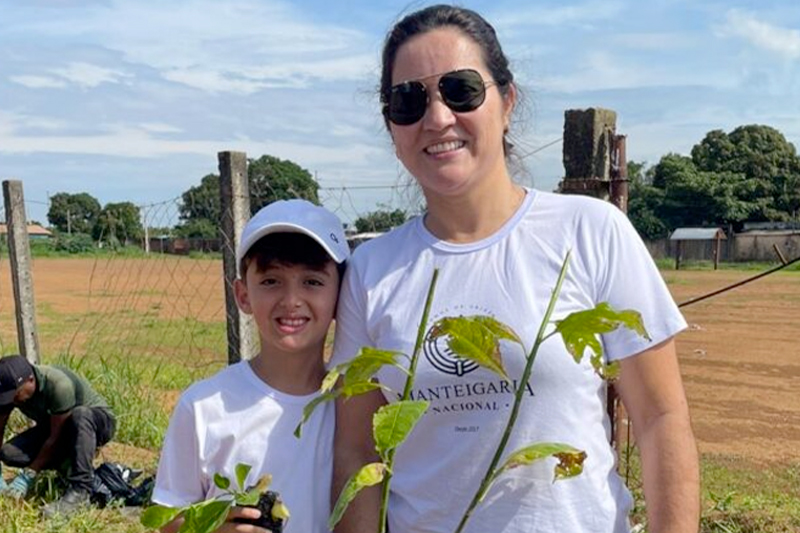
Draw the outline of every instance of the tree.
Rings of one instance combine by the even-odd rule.
[[[800,213],[800,162],[795,147],[773,128],[760,125],[740,126],[728,134],[720,130],[712,130],[691,150],[691,158],[674,153],[663,156],[657,165],[646,170],[641,163],[629,162],[630,192],[629,215],[634,225],[643,237],[650,238],[665,236],[669,230],[682,226],[700,226],[711,225],[738,228],[744,221],[797,220]]]
[[[628,217],[642,238],[654,240],[666,236],[668,229],[666,225],[659,217],[657,212],[664,199],[663,190],[652,185],[654,171],[654,167],[647,168],[645,162],[628,161],[627,165],[629,185]]]
[[[354,224],[358,233],[373,232],[381,232],[389,230],[404,223],[407,218],[406,212],[400,209],[396,209],[392,211],[385,209],[381,209],[369,213],[356,219]]]
[[[219,176],[214,174],[208,174],[201,179],[200,185],[192,187],[182,194],[182,201],[179,207],[180,219],[184,221],[178,228],[180,234],[185,237],[215,238],[219,236],[219,229],[221,222],[220,184]]]
[[[50,224],[61,232],[68,233],[91,233],[101,209],[99,202],[93,197],[87,193],[81,193],[73,194],[61,192],[51,196],[47,217]]]
[[[111,243],[121,243],[125,245],[131,242],[142,238],[144,232],[141,220],[139,208],[130,202],[107,203],[98,216],[97,221],[93,229],[93,237],[98,241],[105,241]]]
[[[309,172],[293,162],[265,155],[257,159],[248,161],[248,181],[252,214],[271,202],[282,199],[304,198],[319,205],[318,193],[319,185],[313,178]],[[182,194],[182,200],[179,210],[182,223],[177,229],[179,234],[185,237],[218,238],[221,222],[220,177],[216,174],[209,174],[202,178],[200,185],[192,187]]]
[[[703,140],[692,149],[692,159],[699,170],[727,174],[733,182],[737,182],[738,200],[753,202],[754,206],[749,220],[787,220],[795,218],[800,207],[800,162],[795,147],[776,129],[763,125],[745,125],[735,129],[729,134],[716,130],[709,132]]]
[[[309,172],[292,161],[284,160],[268,155],[262,155],[259,159],[249,160],[248,173],[251,201],[252,214],[273,201],[300,198],[308,200],[319,205],[318,191],[319,185]]]

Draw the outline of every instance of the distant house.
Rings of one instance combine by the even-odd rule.
[[[27,229],[28,235],[30,240],[47,240],[52,238],[53,236],[52,232],[38,224],[28,224]],[[6,224],[0,224],[0,236],[5,239],[8,232]]]
[[[714,269],[717,270],[720,257],[720,247],[721,241],[727,238],[723,229],[718,227],[704,228],[706,227],[686,227],[675,229],[668,239],[676,243],[675,252],[676,263],[675,268],[679,271],[681,263],[688,251],[686,248],[690,245],[694,245],[693,250],[687,255],[698,257],[704,259],[710,255],[714,263]]]

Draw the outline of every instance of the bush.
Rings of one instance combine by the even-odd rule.
[[[90,235],[82,233],[77,233],[73,234],[60,234],[55,238],[54,249],[57,251],[62,251],[73,254],[89,252],[95,250],[95,243]]]

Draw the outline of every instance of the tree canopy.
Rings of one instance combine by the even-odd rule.
[[[712,130],[691,150],[691,157],[671,153],[666,155],[653,167],[644,171],[643,163],[629,162],[630,190],[629,215],[640,234],[646,238],[664,237],[672,229],[684,226],[732,226],[736,229],[743,221],[773,221],[796,220],[800,214],[800,161],[795,148],[780,132],[768,126],[758,125],[740,126],[728,134],[720,130]]]
[[[319,205],[318,191],[319,185],[309,172],[293,162],[264,154],[261,158],[248,160],[248,182],[250,194],[251,215],[262,207],[277,200],[299,198],[303,198]],[[202,178],[200,185],[192,187],[182,194],[179,210],[181,222],[177,232],[185,237],[215,238],[219,236],[219,229],[221,222],[220,177],[216,174],[209,174]]]
[[[115,245],[120,244],[126,245],[133,241],[142,238],[144,231],[141,220],[139,207],[130,202],[107,203],[99,214],[92,234],[95,240],[108,242]]]
[[[401,209],[390,210],[386,209],[380,209],[368,213],[356,219],[354,223],[357,231],[360,233],[371,232],[381,232],[389,230],[404,223],[407,218],[407,213]]]
[[[68,233],[80,233],[91,234],[101,210],[101,206],[97,199],[87,193],[78,193],[74,194],[63,192],[51,196],[47,217],[50,224],[61,232]]]

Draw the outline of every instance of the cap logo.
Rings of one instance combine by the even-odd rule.
[[[334,242],[339,243],[339,241],[335,234],[331,232],[330,237]]]

